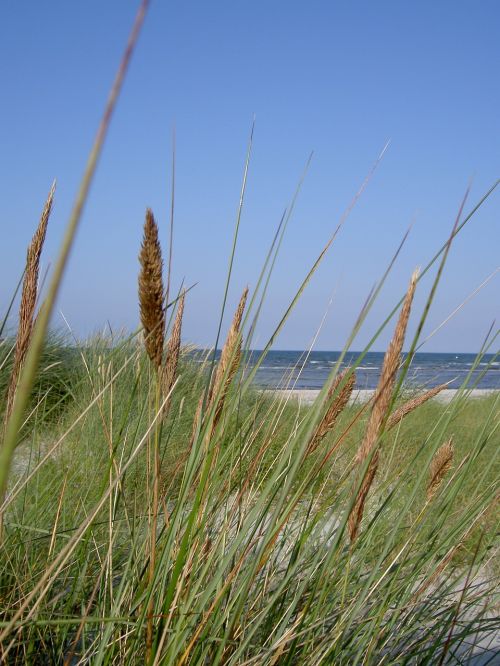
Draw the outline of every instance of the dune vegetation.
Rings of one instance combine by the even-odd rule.
[[[147,210],[139,265],[138,298],[142,328],[129,336],[108,333],[83,341],[52,333],[43,343],[11,458],[2,505],[1,587],[2,595],[1,643],[6,663],[381,663],[421,663],[471,648],[479,636],[494,631],[496,527],[498,520],[498,396],[469,400],[467,384],[448,405],[431,400],[441,387],[416,396],[406,395],[401,353],[418,275],[414,273],[398,312],[375,396],[366,404],[350,403],[358,361],[348,370],[335,369],[312,407],[300,406],[286,391],[258,392],[251,383],[255,368],[246,364],[247,340],[256,323],[248,314],[258,301],[244,290],[219,356],[181,347],[182,317],[190,296],[184,290],[167,303],[161,247],[153,213]],[[4,338],[1,348],[2,420],[6,437],[36,321],[38,253],[30,247],[25,269],[17,336]]]
[[[448,405],[406,395],[405,379],[455,237],[495,189],[496,185],[467,213],[465,198],[448,240],[421,272],[408,273],[408,286],[350,369],[341,370],[341,358],[312,407],[303,407],[285,392],[258,392],[253,383],[256,367],[246,363],[288,217],[280,225],[254,288],[244,288],[224,337],[222,329],[244,199],[247,159],[220,321],[213,352],[196,355],[182,342],[183,313],[190,305],[188,288],[173,292],[153,212],[147,209],[137,269],[139,330],[127,335],[108,332],[85,341],[49,332],[50,317],[110,119],[143,16],[140,12],[94,144],[63,243],[46,290],[39,294],[39,264],[56,189],[52,188],[28,251],[20,291],[17,331],[9,329],[16,298],[1,324],[0,367],[1,415],[0,478],[0,647],[2,663],[23,664],[432,664],[461,663],[481,653],[483,642],[498,630],[498,556],[499,395],[470,401],[470,377]],[[357,366],[387,328],[393,331],[374,398],[364,405],[350,402]],[[435,274],[414,337],[406,332],[420,278],[433,269]],[[332,238],[319,254],[259,358],[262,362],[332,242]],[[392,263],[363,308],[345,348],[346,354],[391,271]],[[497,331],[491,331],[476,359],[495,349]]]

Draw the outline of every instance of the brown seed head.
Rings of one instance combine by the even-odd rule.
[[[163,392],[166,397],[173,387],[177,374],[177,370],[181,344],[181,331],[185,300],[185,291],[180,296],[175,320],[173,325],[172,330],[167,346],[167,351],[165,363],[162,376]],[[170,398],[163,409],[167,412],[170,405]]]
[[[351,368],[347,368],[337,376],[329,389],[327,399],[328,407],[316,430],[311,438],[308,448],[308,454],[315,450],[321,441],[333,428],[339,416],[345,408],[353,391],[356,379],[354,371],[344,383],[345,376]],[[344,382],[342,388],[338,392],[339,386]]]
[[[144,330],[145,345],[148,356],[158,371],[161,369],[165,326],[164,298],[163,277],[162,279],[163,264],[158,234],[158,228],[151,209],[147,208],[142,245],[139,257],[140,263],[139,286],[139,298],[141,322]]]
[[[241,360],[241,335],[240,328],[249,288],[245,288],[240,299],[239,303],[231,324],[220,358],[209,395],[207,411],[213,406],[213,401],[218,400],[213,423],[213,429],[219,420],[227,393]]]
[[[377,441],[382,425],[390,405],[397,371],[400,363],[400,358],[419,272],[417,270],[412,275],[408,289],[392,339],[385,354],[380,379],[376,390],[372,409],[363,441],[357,455],[358,463],[364,461]]]
[[[441,446],[436,452],[431,461],[429,472],[429,480],[427,490],[427,496],[428,500],[431,500],[438,490],[445,476],[451,468],[454,454],[453,440],[451,438]]]
[[[447,387],[447,383],[437,386],[414,398],[406,402],[391,414],[386,424],[386,430],[389,430],[401,422],[402,419],[421,405],[434,397]]]
[[[348,526],[351,543],[353,543],[357,537],[361,523],[368,494],[373,482],[378,468],[379,458],[379,451],[376,451],[373,456],[361,485],[352,510],[348,519]]]
[[[28,351],[35,320],[35,312],[38,290],[39,268],[41,254],[46,235],[47,226],[52,207],[56,184],[54,180],[47,199],[36,231],[28,248],[27,254],[19,314],[19,321],[14,354],[13,367],[8,387],[6,421],[11,413],[18,379]]]
[[[419,271],[415,271],[412,276],[392,339],[385,354],[380,379],[375,393],[373,405],[368,422],[364,438],[356,455],[356,460],[358,467],[362,465],[377,445],[378,439],[391,402],[393,390],[410,313]],[[348,520],[351,543],[356,539],[362,520],[366,499],[378,468],[379,454],[378,449],[374,453],[361,487]]]

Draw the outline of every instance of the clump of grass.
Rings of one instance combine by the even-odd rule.
[[[28,404],[27,414],[37,418],[40,427],[43,423],[48,428],[53,426],[72,403],[78,390],[78,386],[82,380],[83,369],[80,365],[76,350],[71,345],[66,335],[57,331],[52,331],[48,336],[44,344],[40,360],[40,364]],[[0,347],[0,394],[6,396],[12,378],[13,351],[16,339],[7,337]],[[5,420],[6,400],[0,404],[0,418]],[[30,422],[31,418],[27,416],[28,420],[23,427],[23,433],[28,434],[31,428]]]
[[[177,298],[177,311],[154,348],[131,339],[96,338],[71,354],[82,366],[71,386],[74,399],[60,419],[41,432],[36,409],[26,424],[30,433],[10,481],[10,491],[2,508],[7,519],[0,551],[1,641],[4,658],[34,664],[41,645],[49,646],[51,662],[135,663],[139,661],[202,664],[278,663],[284,659],[297,663],[346,663],[434,659],[448,645],[435,618],[451,617],[465,563],[476,570],[490,565],[497,459],[494,444],[498,399],[493,397],[474,406],[459,398],[446,407],[431,400],[405,403],[391,415],[392,404],[398,400],[396,378],[416,280],[413,275],[385,360],[381,380],[370,411],[348,403],[357,366],[331,376],[321,404],[305,409],[276,396],[257,393],[247,384],[242,363],[248,292],[243,290],[216,367],[211,374],[211,362],[195,364],[181,346],[185,293]],[[165,315],[164,292],[156,271],[156,323]],[[451,464],[449,430],[456,432],[454,447],[455,470],[444,483]],[[479,609],[472,620],[460,615],[470,634],[478,630]],[[475,596],[486,605],[492,593],[487,586]],[[156,266],[161,266],[161,248],[156,245]],[[391,427],[395,414],[399,428]]]
[[[293,605],[299,600],[288,631],[303,617],[302,629],[289,635],[307,635],[308,642],[298,641],[292,652],[300,662],[312,664],[322,650],[333,650],[334,660],[356,659],[357,650],[374,638],[375,628],[363,610],[355,611],[361,594],[367,609],[374,614],[387,593],[402,604],[421,588],[418,599],[430,594],[429,617],[436,612],[436,570],[449,572],[458,552],[467,557],[467,546],[456,549],[448,531],[457,530],[456,513],[440,539],[430,549],[425,530],[421,536],[427,555],[415,545],[412,557],[424,557],[419,576],[412,572],[412,559],[402,564],[402,575],[390,574],[393,590],[382,582],[390,557],[377,567],[378,545],[369,538],[376,527],[385,543],[400,502],[389,503],[384,512],[357,535],[350,564],[340,536],[342,510],[348,497],[346,482],[326,474],[319,490],[317,484],[307,484],[304,497],[293,510],[291,497],[282,509],[289,514],[283,530],[258,557],[259,571],[252,573],[256,552],[274,532],[270,522],[280,477],[294,458],[300,420],[310,412],[288,405],[274,427],[278,406],[271,398],[227,393],[223,414],[208,447],[202,434],[188,450],[189,433],[206,376],[181,357],[170,411],[160,431],[161,473],[167,482],[160,494],[160,507],[154,572],[150,579],[150,549],[145,544],[151,533],[147,516],[149,497],[143,482],[147,457],[145,450],[126,471],[122,470],[151,422],[148,371],[150,361],[142,346],[100,342],[83,350],[88,371],[88,391],[78,388],[77,401],[60,424],[60,435],[74,427],[9,508],[6,530],[9,559],[0,558],[4,619],[13,618],[13,610],[28,579],[58,557],[70,538],[75,546],[65,568],[47,587],[35,621],[25,618],[14,648],[19,662],[29,660],[41,640],[51,645],[52,662],[65,661],[80,625],[83,632],[74,647],[74,660],[96,659],[100,652],[128,664],[143,658],[147,644],[152,655],[174,654],[179,661],[189,646],[192,663],[201,663],[197,652],[203,644],[211,662],[241,664],[244,658],[267,662],[266,640],[272,636],[282,617],[281,604]],[[431,402],[409,415],[395,436],[399,459],[390,477],[392,482],[402,474],[409,481],[415,474],[407,439],[408,429],[429,436],[429,424],[446,420],[448,407]],[[89,525],[93,540],[73,539],[74,529],[83,522],[109,488],[109,460],[105,443],[111,431],[119,485],[115,485],[111,530],[103,509]],[[98,373],[110,364],[123,371],[106,391],[102,415],[95,405],[79,425],[73,426],[84,405],[92,401]],[[183,453],[199,454],[196,478],[185,501],[172,483],[172,472]],[[391,642],[384,623],[370,661],[374,664],[386,648],[396,651],[400,641],[407,641],[406,652],[424,650],[423,644],[410,646],[418,626],[425,626],[426,613],[420,625],[414,621]],[[445,483],[431,504],[438,514],[463,505],[464,520],[474,508],[474,489],[452,500],[456,479],[448,488]],[[232,638],[223,659],[217,655],[225,621],[235,612],[241,615],[238,625],[252,619],[260,628],[249,645],[247,631]],[[322,453],[356,415],[355,405],[345,408],[317,451]],[[176,588],[177,600],[166,607],[168,588],[183,536],[187,550]],[[484,470],[482,456],[464,479],[484,488],[490,481],[479,482]],[[187,526],[197,492],[203,488],[203,501],[193,514],[197,530],[187,539]],[[466,450],[460,442],[461,459],[475,458],[478,445],[473,434]],[[440,586],[441,612],[453,602],[452,592]],[[258,465],[259,449],[271,442],[274,454]],[[347,606],[356,615],[351,627],[341,619],[340,611]],[[203,477],[203,465],[215,446],[220,452],[210,460],[210,477]],[[219,598],[213,586],[219,585],[229,607],[210,606]],[[345,455],[359,444],[362,428],[345,445]],[[491,399],[480,409],[484,424],[495,405]],[[365,594],[362,585],[369,572],[379,572]],[[333,617],[324,631],[314,629],[323,617]],[[343,642],[328,637],[334,627],[343,632]],[[189,639],[180,643],[169,634],[186,631]],[[422,511],[424,497],[411,501],[412,510]],[[305,470],[300,465],[292,489],[300,485]],[[412,512],[403,513],[410,524],[403,534],[411,538]],[[411,481],[426,493],[427,477]],[[187,456],[179,472],[181,478],[189,472]],[[110,618],[100,630],[92,618]],[[29,528],[35,524],[42,538],[33,539]],[[187,619],[200,609],[203,623]],[[453,427],[460,432],[462,420],[458,411]],[[246,600],[242,610],[235,607],[240,594]],[[161,618],[172,614],[167,633]],[[150,640],[146,643],[147,618],[151,618]],[[401,489],[403,499],[410,497],[411,487]],[[73,605],[59,591],[69,589]],[[40,626],[41,618],[51,618],[52,624]],[[436,514],[429,512],[428,525],[432,526]],[[111,546],[111,564],[103,556]],[[424,529],[416,524],[413,539]],[[146,598],[153,597],[152,614]],[[315,451],[306,458],[313,465]],[[382,587],[380,594],[372,588],[378,583]],[[446,562],[436,554],[441,547]],[[431,635],[438,628],[426,625]],[[247,488],[236,502],[240,488]],[[241,410],[232,412],[238,400]]]
[[[392,313],[402,307],[370,412],[346,404],[362,354],[344,377],[334,368],[318,403],[304,411],[275,396],[256,395],[241,360],[245,346],[245,321],[251,321],[250,337],[256,328],[262,303],[257,294],[267,289],[284,225],[279,228],[247,308],[247,289],[242,293],[215,372],[209,363],[197,372],[181,352],[181,331],[185,300],[181,293],[168,342],[161,253],[156,223],[150,210],[146,215],[139,288],[144,340],[96,340],[81,348],[82,380],[74,383],[74,401],[49,433],[41,432],[37,409],[25,416],[26,392],[17,394],[0,458],[1,515],[6,519],[0,550],[0,650],[4,663],[182,664],[314,664],[443,663],[452,649],[464,660],[473,652],[463,641],[499,627],[496,620],[486,626],[484,609],[491,605],[491,584],[472,581],[490,568],[495,535],[488,527],[496,510],[498,459],[498,395],[472,407],[460,395],[447,408],[432,402],[398,414],[398,428],[392,428],[390,412],[401,387],[396,377],[418,275]],[[109,118],[147,3],[143,3],[112,92],[49,292],[48,307],[53,303]],[[23,391],[31,390],[50,309],[46,308],[30,342]],[[459,225],[422,273],[443,257],[420,323],[430,307],[451,243],[472,213]],[[332,237],[304,279],[266,345],[268,350],[330,245]],[[13,443],[18,441],[22,416],[31,435],[17,451],[26,457],[12,470]],[[247,157],[226,289],[229,285],[248,171]],[[345,353],[375,298],[370,298],[346,345]],[[372,345],[390,320],[390,315],[372,337]],[[456,465],[445,484],[453,455]],[[450,434],[457,431],[451,450]],[[414,350],[422,325],[411,346]]]
[[[154,367],[156,380],[154,418],[159,414],[167,415],[171,401],[171,392],[175,384],[180,350],[182,321],[184,309],[185,293],[181,295],[177,309],[177,313],[167,346],[167,352],[164,360],[164,353],[166,324],[165,303],[166,295],[163,282],[163,262],[158,227],[150,208],[146,212],[143,239],[140,253],[139,294],[140,314],[146,352]],[[153,581],[156,562],[157,529],[160,499],[161,467],[159,443],[160,435],[160,425],[157,421],[153,433],[152,462],[148,462],[152,469],[152,496],[150,502],[149,580]],[[153,609],[154,601],[152,596],[148,603],[146,635],[146,658],[150,660],[153,638]],[[165,400],[160,408],[160,401],[163,393]]]

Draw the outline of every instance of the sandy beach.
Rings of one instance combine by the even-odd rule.
[[[315,389],[293,389],[289,390],[277,390],[272,392],[279,394],[288,394],[294,399],[298,400],[302,404],[309,405],[313,403],[320,391]],[[354,390],[349,403],[366,403],[373,395],[375,390],[362,389]],[[438,401],[443,404],[449,404],[458,392],[458,389],[444,389],[433,399]],[[467,392],[467,397],[475,399],[479,398],[483,398],[493,394],[498,393],[499,389],[473,389]]]

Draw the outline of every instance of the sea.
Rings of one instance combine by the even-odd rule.
[[[460,353],[415,353],[404,383],[408,386],[416,388],[430,388],[442,383],[450,382],[449,388],[460,388],[466,381],[469,388],[500,389],[500,356],[488,354],[478,359],[476,354]],[[255,374],[254,382],[257,387],[269,389],[292,387],[299,389],[320,389],[326,381],[333,367],[337,362],[342,353],[335,351],[313,351],[309,353],[302,351],[288,351],[270,350]],[[384,352],[368,352],[359,363],[356,372],[356,388],[361,389],[374,389],[378,381],[384,356]],[[246,356],[246,373],[254,366],[261,354],[257,349]],[[360,352],[348,352],[342,362],[341,368],[354,364],[360,356]]]

